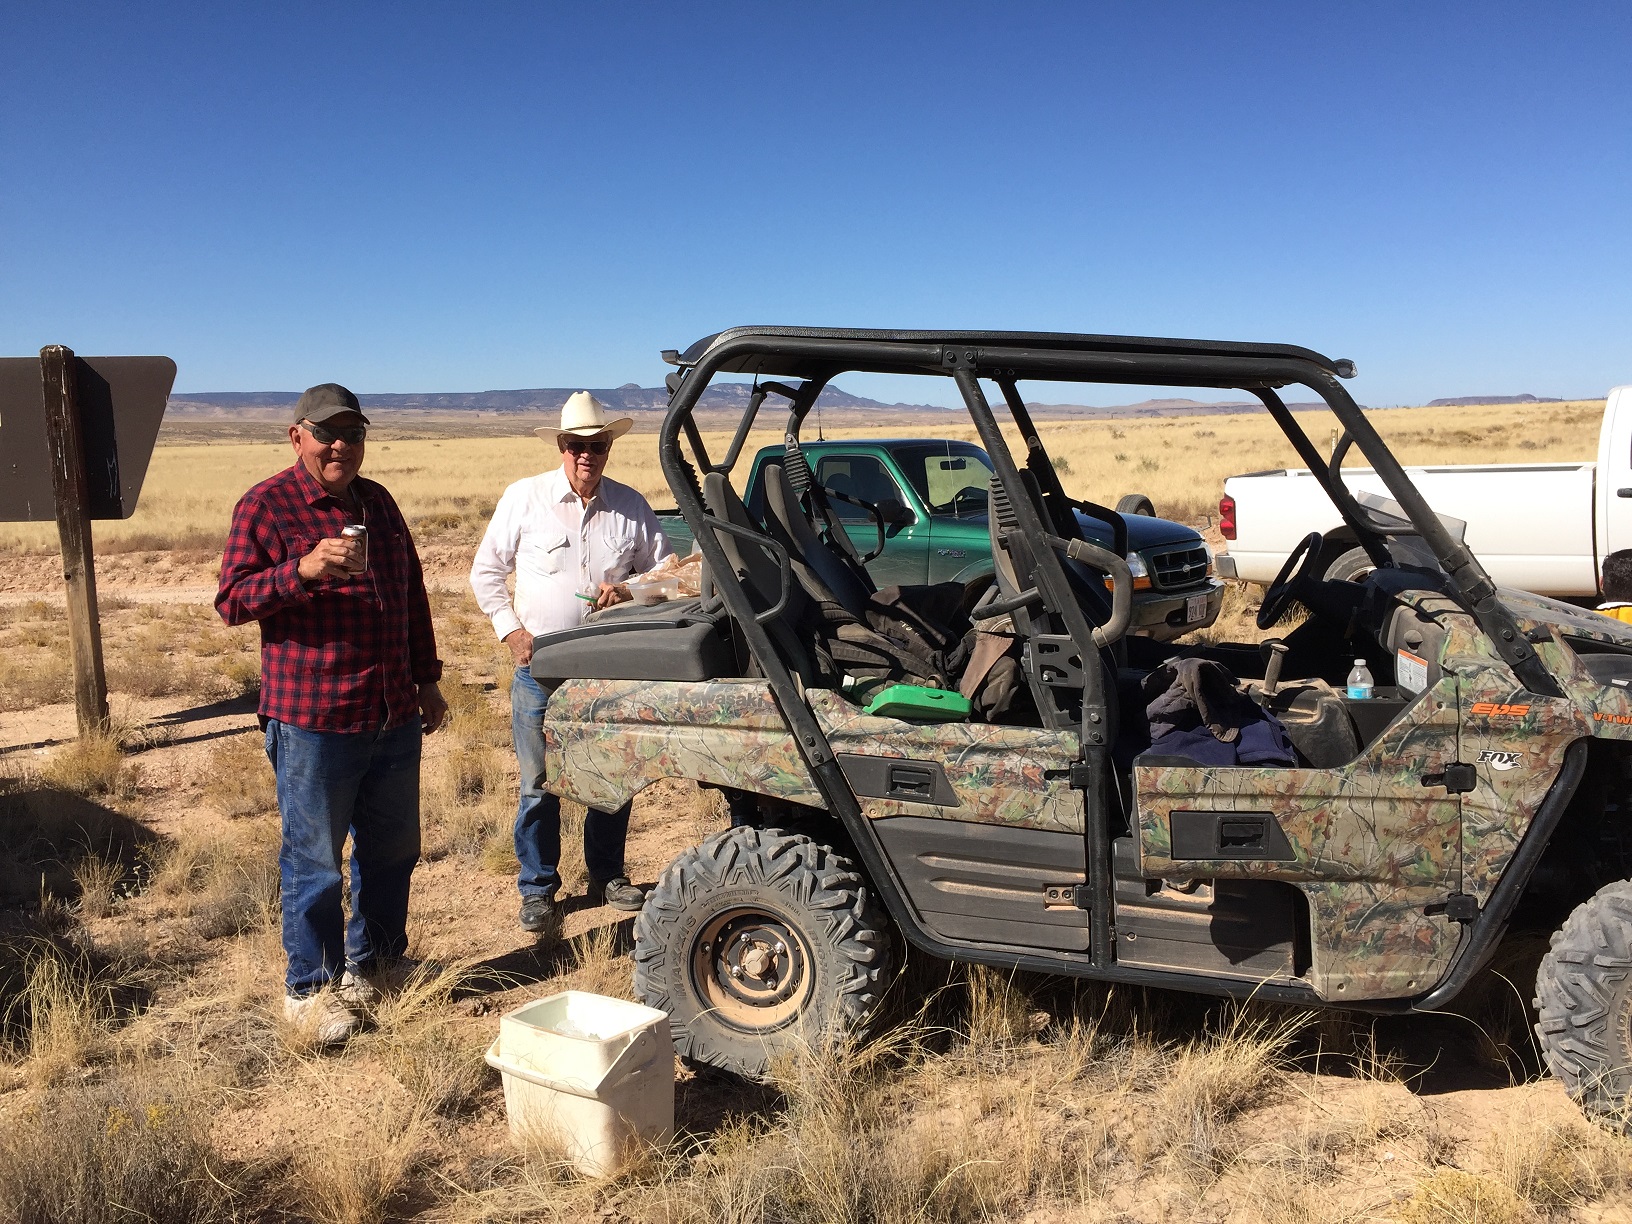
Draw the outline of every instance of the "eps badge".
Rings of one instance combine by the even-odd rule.
[[[1519,752],[1484,750],[1478,756],[1477,763],[1490,765],[1493,769],[1503,771],[1510,770],[1522,762],[1523,754]]]

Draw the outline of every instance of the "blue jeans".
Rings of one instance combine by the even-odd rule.
[[[512,684],[512,736],[520,768],[520,798],[514,830],[515,853],[520,864],[518,887],[523,898],[538,896],[553,897],[559,887],[560,827],[560,798],[542,789],[545,777],[545,748],[541,722],[550,691],[533,678],[527,667],[519,667]],[[590,879],[602,882],[626,875],[623,858],[631,807],[627,802],[613,814],[589,808],[584,823],[584,858]]]
[[[283,943],[288,959],[285,987],[290,995],[307,995],[338,976],[347,965],[366,971],[378,960],[400,957],[407,949],[406,924],[411,874],[420,854],[419,787],[422,732],[419,720],[382,731],[344,733],[310,731],[271,719],[266,726],[265,748],[275,772],[282,831],[280,859]],[[342,853],[348,830],[354,839],[350,866],[351,918],[342,922]]]

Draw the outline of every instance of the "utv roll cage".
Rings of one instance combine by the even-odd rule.
[[[1047,722],[1070,716],[1080,725],[1081,760],[1070,768],[1071,785],[1086,792],[1089,954],[1036,955],[993,948],[985,959],[994,964],[1162,985],[1164,975],[1147,969],[1119,971],[1112,949],[1112,851],[1107,814],[1114,809],[1112,760],[1116,712],[1099,659],[1126,629],[1125,530],[1118,525],[1114,552],[1082,541],[1044,507],[1069,503],[1018,389],[1021,379],[1229,389],[1249,392],[1262,402],[1379,569],[1397,566],[1386,545],[1390,536],[1418,536],[1448,577],[1452,593],[1473,616],[1523,685],[1539,695],[1562,696],[1560,688],[1519,630],[1484,568],[1431,510],[1338,379],[1354,377],[1354,365],[1297,346],[1055,333],[893,331],[742,326],[704,338],[682,353],[668,350],[670,405],[660,430],[660,457],[666,480],[714,578],[718,594],[762,669],[832,816],[848,829],[870,876],[897,915],[911,916],[901,883],[871,837],[857,835],[865,820],[794,675],[775,648],[769,627],[782,612],[792,586],[791,557],[778,541],[712,515],[705,504],[698,472],[728,474],[739,459],[757,414],[772,393],[789,402],[785,441],[796,452],[801,424],[829,380],[846,371],[937,376],[954,380],[995,471],[992,513],[1033,546],[1034,584],[990,611],[1033,608],[1060,631],[1031,635],[1048,688],[1070,694],[1064,704],[1040,711]],[[720,374],[753,374],[756,386],[723,458],[712,460],[695,417],[695,408],[709,383]],[[1296,383],[1317,393],[1344,430],[1330,459],[1322,456],[1277,392]],[[756,599],[737,575],[716,532],[775,557],[782,584],[781,600]],[[1073,593],[1062,558],[1078,560],[1116,577],[1117,601],[1103,624],[1093,624]],[[1368,460],[1405,516],[1383,518],[1359,504],[1341,478],[1341,463],[1354,446]],[[1024,471],[1013,459],[980,380],[995,383],[1027,449]],[[983,960],[978,948],[948,946],[914,921],[901,922],[911,942],[936,956]],[[1311,1002],[1307,987],[1269,984],[1254,988],[1258,996]],[[1173,986],[1195,991],[1198,979],[1174,973]]]

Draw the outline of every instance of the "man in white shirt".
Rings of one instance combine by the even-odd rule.
[[[556,904],[560,842],[559,798],[543,789],[545,772],[542,718],[550,693],[528,671],[535,636],[577,627],[589,612],[619,602],[614,584],[652,568],[672,551],[649,504],[637,491],[603,476],[612,443],[632,426],[632,417],[607,421],[604,406],[587,392],[578,391],[563,406],[559,429],[538,428],[539,437],[554,437],[562,456],[561,468],[516,482],[504,491],[478,550],[469,577],[477,601],[517,664],[512,686],[512,733],[521,773],[521,792],[514,832],[522,903],[519,922],[524,929],[543,936],[559,933],[560,914]],[[590,901],[638,912],[645,894],[628,880],[623,860],[630,805],[614,813],[589,810],[584,825],[584,856],[590,879]],[[513,601],[505,581],[512,571],[516,578]]]

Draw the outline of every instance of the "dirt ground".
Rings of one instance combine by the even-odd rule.
[[[922,1220],[1632,1220],[1632,1156],[1624,1141],[1586,1123],[1555,1081],[1540,1076],[1523,1017],[1530,989],[1519,957],[1509,985],[1497,978],[1468,1016],[1385,1020],[1248,1015],[1196,1000],[983,974],[958,977],[918,963],[900,986],[918,1019],[901,1052],[795,1069],[773,1089],[749,1089],[681,1072],[677,1104],[681,1138],[656,1169],[588,1184],[541,1160],[519,1160],[509,1140],[499,1078],[479,1062],[503,1012],[566,986],[628,995],[630,917],[582,902],[581,860],[568,850],[566,942],[542,949],[517,928],[513,865],[503,845],[514,786],[500,655],[463,591],[466,552],[432,546],[425,557],[456,702],[454,725],[426,742],[426,855],[415,875],[410,927],[414,953],[459,970],[333,1056],[305,1050],[278,1022],[282,964],[274,910],[244,917],[233,893],[259,889],[277,838],[250,684],[238,693],[115,694],[124,749],[115,780],[77,792],[142,845],[170,851],[119,863],[103,905],[82,865],[58,898],[43,866],[34,902],[100,964],[137,965],[141,1001],[86,1022],[78,1046],[35,1025],[0,1058],[0,1160],[44,1159],[26,1137],[79,1095],[96,1103],[104,1137],[126,1115],[110,1093],[150,1091],[197,1107],[202,1147],[233,1192],[215,1218],[291,1219]],[[213,558],[121,553],[98,563],[115,636],[206,622],[214,589]],[[0,711],[0,773],[33,804],[75,791],[60,770],[74,750],[73,708],[57,699]],[[688,784],[658,783],[636,799],[627,857],[633,879],[650,885],[679,851],[722,823],[716,803]],[[60,606],[53,558],[0,557],[0,631],[28,635]],[[250,637],[210,647],[252,653]]]

